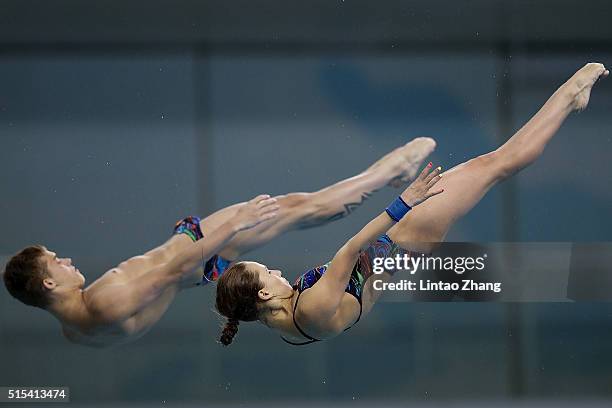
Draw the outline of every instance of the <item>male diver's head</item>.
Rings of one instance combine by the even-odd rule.
[[[56,254],[42,246],[36,245],[25,248],[11,258],[6,265],[3,276],[5,285],[10,294],[22,302],[28,305],[46,309],[59,297],[66,292],[83,288],[85,281],[83,276],[77,268],[73,266],[71,258],[58,258]]]
[[[270,327],[274,327],[274,322],[279,319],[284,319],[288,313],[284,300],[291,298],[293,294],[293,288],[279,270],[269,270],[266,266],[256,262],[239,262],[228,269],[218,280],[216,296],[216,307],[219,313],[228,319],[219,341],[224,345],[229,345],[237,332],[239,321],[259,321]]]

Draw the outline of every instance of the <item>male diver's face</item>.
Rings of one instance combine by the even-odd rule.
[[[46,264],[47,270],[50,278],[44,280],[45,286],[49,289],[54,289],[55,287],[72,288],[82,288],[85,282],[85,278],[78,269],[72,263],[71,258],[59,258],[56,253],[46,249],[43,260]]]
[[[256,262],[248,262],[248,266],[249,270],[258,275],[260,281],[264,286],[264,290],[276,296],[286,297],[290,295],[293,291],[292,285],[282,276],[282,272],[279,270],[274,270],[270,269],[264,265]]]

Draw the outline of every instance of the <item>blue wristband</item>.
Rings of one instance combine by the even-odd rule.
[[[399,195],[386,209],[387,214],[396,222],[399,222],[403,216],[411,210],[411,207],[407,204],[405,202]]]

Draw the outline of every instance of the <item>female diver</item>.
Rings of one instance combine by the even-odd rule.
[[[308,344],[333,337],[348,329],[370,310],[377,296],[371,285],[365,284],[372,271],[373,257],[393,257],[403,251],[430,252],[434,243],[442,241],[455,221],[472,209],[492,186],[514,174],[536,160],[564,121],[572,111],[586,109],[592,87],[598,79],[610,74],[602,64],[590,63],[579,70],[553,94],[533,118],[497,150],[475,158],[459,165],[441,175],[439,167],[432,171],[431,162],[418,178],[383,212],[340,248],[330,263],[311,270],[299,277],[293,287],[282,277],[281,272],[255,262],[240,262],[228,269],[218,282],[216,301],[217,310],[228,319],[220,340],[222,344],[229,345],[237,331],[239,321],[258,321],[281,334],[284,340],[295,345]]]

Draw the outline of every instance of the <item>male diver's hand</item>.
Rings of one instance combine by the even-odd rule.
[[[416,206],[431,197],[438,194],[442,193],[444,189],[433,189],[433,186],[440,180],[441,176],[440,174],[442,169],[441,167],[437,167],[432,171],[433,166],[431,161],[422,171],[418,177],[411,183],[401,195],[401,197],[405,203],[412,207]]]
[[[272,198],[268,195],[259,195],[246,203],[245,205],[241,206],[233,220],[238,231],[252,228],[261,223],[276,217],[277,214],[280,207],[275,198]]]

